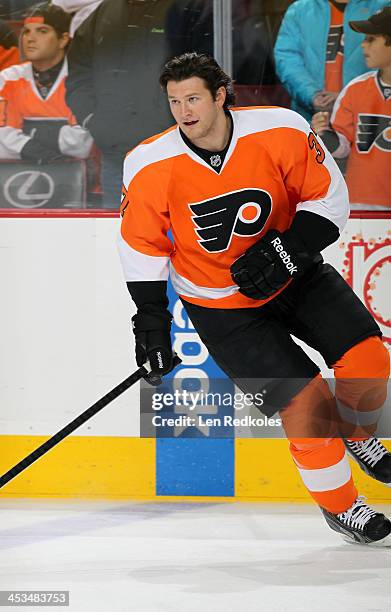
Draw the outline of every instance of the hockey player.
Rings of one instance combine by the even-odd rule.
[[[350,26],[353,30],[366,34],[362,46],[367,65],[372,70],[352,80],[342,91],[337,100],[329,124],[329,114],[324,112],[316,113],[312,120],[312,127],[321,136],[335,159],[348,158],[346,177],[350,201],[355,208],[368,207],[391,209],[391,179],[389,170],[391,163],[391,6],[375,14],[365,21],[350,21]]]
[[[190,52],[167,62],[159,81],[167,93],[176,126],[141,143],[125,159],[121,231],[119,249],[128,289],[138,309],[133,321],[138,365],[149,361],[154,375],[170,372],[173,362],[170,333],[171,315],[167,308],[166,283],[169,275],[197,332],[220,367],[246,392],[263,391],[263,412],[269,416],[279,409],[294,460],[309,491],[332,529],[357,542],[368,543],[383,541],[391,533],[391,521],[365,504],[354,486],[345,447],[371,476],[387,484],[391,483],[391,453],[373,436],[380,408],[385,400],[390,356],[381,341],[379,327],[352,290],[332,267],[323,263],[320,251],[336,240],[348,217],[347,187],[331,155],[321,147],[307,122],[293,111],[272,107],[229,109],[234,100],[232,82],[211,57]],[[338,419],[328,418],[336,403],[317,367],[291,337],[291,333],[319,351],[336,373],[336,393],[344,423],[355,422],[344,442],[336,429]],[[173,244],[166,234],[171,228]]]
[[[88,157],[93,141],[89,132],[78,125],[65,101],[65,92],[64,81],[67,74],[67,64],[65,53],[69,38],[68,32],[70,17],[62,10],[47,3],[43,3],[34,7],[24,21],[21,37],[22,50],[27,62],[7,68],[0,73],[0,157],[8,159],[23,159],[31,162],[42,163],[68,156],[82,158]]]

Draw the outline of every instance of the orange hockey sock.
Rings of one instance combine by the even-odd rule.
[[[387,394],[387,384],[390,372],[390,355],[379,337],[370,337],[351,348],[333,365],[336,381],[336,394],[338,409],[340,417],[340,432],[346,438],[353,440],[362,440],[368,438],[375,432]]]
[[[282,419],[286,434],[290,441],[290,451],[304,483],[316,503],[331,512],[336,514],[344,511],[352,505],[358,494],[353,482],[350,469],[343,442],[338,436],[337,425],[335,417],[335,400],[327,384],[319,375],[308,384],[289,404],[281,413]]]

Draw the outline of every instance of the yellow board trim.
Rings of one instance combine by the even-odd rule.
[[[0,497],[57,497],[64,498],[73,497],[107,499],[118,497],[149,497],[155,495],[155,441],[151,439],[97,436],[71,436],[55,447],[0,490]],[[5,472],[49,438],[41,436],[0,436],[0,472]]]
[[[237,439],[235,447],[235,496],[243,500],[254,501],[259,499],[270,502],[308,502],[312,499],[304,485],[291,457],[289,450],[289,442],[285,439]],[[391,488],[371,479],[359,469],[355,462],[351,461],[353,477],[360,495],[365,495],[371,502],[391,503]],[[391,441],[383,441],[386,447],[391,451]]]
[[[240,501],[291,502],[305,503],[311,501],[290,456],[287,440],[235,439],[235,497],[173,496],[155,496],[156,468],[155,439],[99,436],[70,436],[0,490],[0,498],[45,498],[116,499],[177,502],[184,501],[205,502],[209,501],[220,502]],[[0,473],[4,473],[45,441],[48,437],[38,436],[6,435],[0,437]],[[354,464],[353,473],[359,492],[367,497],[370,502],[391,503],[391,489],[369,478]],[[386,440],[385,445],[391,451],[391,442]]]

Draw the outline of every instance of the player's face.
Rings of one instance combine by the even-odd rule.
[[[182,81],[169,81],[167,84],[167,93],[171,111],[177,123],[187,137],[196,145],[206,149],[205,143],[210,141],[214,131],[216,131],[224,115],[223,106],[226,94],[224,86],[216,92],[216,99],[214,99],[203,79],[196,77],[192,77]]]
[[[386,46],[385,39],[382,35],[366,35],[364,41],[362,42],[362,46],[366,63],[369,69],[383,69],[391,64],[391,46]]]
[[[68,41],[68,34],[63,34],[60,38],[53,27],[49,25],[37,23],[26,23],[23,28],[22,35],[22,45],[25,58],[29,61],[56,61],[57,57],[60,62],[65,47]]]

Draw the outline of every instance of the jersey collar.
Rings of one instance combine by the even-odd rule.
[[[177,138],[181,145],[182,149],[184,149],[186,154],[194,160],[197,163],[206,167],[210,171],[217,175],[221,175],[233,152],[235,148],[238,138],[238,131],[237,118],[232,111],[228,110],[231,117],[232,123],[232,135],[230,143],[224,159],[222,165],[217,169],[214,168],[190,147],[182,137],[181,135],[179,125],[176,129]]]
[[[67,59],[68,58],[64,57],[63,65],[62,65],[61,69],[58,74],[56,79],[51,88],[47,96],[44,100],[47,102],[57,89],[62,80],[67,76],[68,72],[68,66]],[[43,99],[37,87],[35,82],[33,70],[31,61],[29,64],[29,79],[31,83],[31,86],[35,94],[42,100]]]

